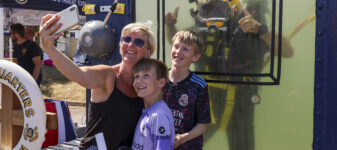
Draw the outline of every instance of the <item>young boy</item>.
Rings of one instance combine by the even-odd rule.
[[[144,102],[144,109],[136,127],[134,138],[132,146],[132,150],[172,150],[173,148],[175,135],[174,132],[173,118],[170,110],[166,104],[163,100],[162,96],[163,92],[163,88],[167,81],[167,76],[168,72],[165,64],[157,60],[153,59],[143,59],[136,64],[133,70],[134,79],[133,86],[135,90],[139,97],[143,98]]]
[[[210,115],[209,100],[208,87],[204,79],[193,73],[191,73],[189,69],[191,64],[199,59],[201,54],[200,53],[203,47],[203,40],[197,33],[190,31],[183,30],[176,33],[172,40],[173,46],[172,44],[171,53],[172,65],[169,71],[169,83],[164,92],[164,100],[171,110],[173,115],[176,136],[175,139],[174,148],[177,149],[189,150],[191,149],[195,150],[202,149],[203,142],[203,138],[202,134],[206,131],[206,124],[210,122]]]

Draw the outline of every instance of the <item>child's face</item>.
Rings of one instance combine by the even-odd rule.
[[[152,70],[146,71],[141,71],[134,73],[134,79],[133,86],[139,97],[145,98],[162,93],[162,88],[165,84],[164,78],[160,79],[157,79],[156,74],[153,68],[150,69]],[[156,93],[159,92],[161,93]]]
[[[195,54],[194,51],[194,46],[191,44],[187,44],[180,41],[180,39],[176,39],[173,44],[171,51],[172,67],[185,67],[189,68],[190,64],[198,60],[200,56],[200,54]]]

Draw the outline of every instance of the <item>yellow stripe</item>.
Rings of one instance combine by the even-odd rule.
[[[235,94],[236,86],[229,85],[227,89],[227,93],[226,102],[225,108],[221,119],[221,123],[219,129],[221,131],[225,132],[226,129],[230,120],[232,112],[233,112],[233,110],[235,102]]]
[[[227,127],[230,120],[231,115],[233,111],[235,100],[235,98],[236,86],[227,84],[212,83],[208,83],[208,86],[211,87],[223,89],[227,91],[226,101],[225,108],[224,107],[223,113],[221,117],[219,130],[224,132]],[[213,109],[210,109],[211,119],[211,123],[213,124],[217,124]],[[213,103],[211,98],[210,101],[210,108],[213,108]],[[210,90],[209,92],[211,92]]]
[[[215,116],[214,115],[213,109],[210,109],[211,121],[212,124],[216,124]],[[212,100],[210,99],[209,98],[210,108],[214,108],[212,106]]]

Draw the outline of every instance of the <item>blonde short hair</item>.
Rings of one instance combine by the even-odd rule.
[[[135,32],[142,32],[146,34],[146,42],[148,46],[149,51],[150,49],[151,55],[152,55],[156,48],[156,41],[153,33],[148,26],[144,23],[131,23],[127,25],[123,28],[121,35],[122,37],[126,35],[127,34]]]
[[[194,46],[194,54],[200,54],[203,49],[204,43],[203,39],[200,35],[195,32],[186,30],[182,30],[178,32],[177,32],[172,39],[172,42],[173,44],[175,40],[179,39],[181,43],[182,42]]]

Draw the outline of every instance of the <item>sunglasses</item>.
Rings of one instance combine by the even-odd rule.
[[[132,40],[132,37],[128,36],[124,36],[123,38],[122,36],[122,41],[125,43],[130,44],[128,43],[132,42],[132,44],[139,48],[143,48],[145,44],[145,41],[141,39],[137,38],[136,38]]]

